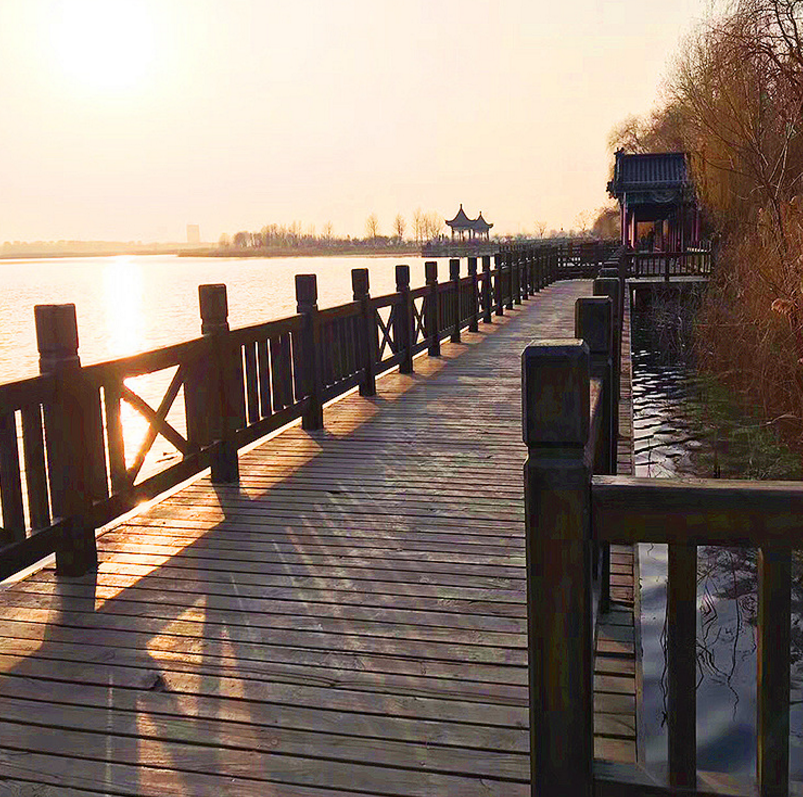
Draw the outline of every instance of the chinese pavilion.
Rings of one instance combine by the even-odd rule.
[[[489,224],[483,217],[481,211],[476,219],[469,219],[465,213],[461,203],[459,209],[454,218],[445,222],[451,229],[451,236],[454,241],[456,233],[459,240],[472,240],[476,238],[489,240],[489,231],[493,224]]]
[[[620,202],[622,243],[636,250],[639,240],[638,223],[651,223],[653,249],[678,252],[697,245],[700,238],[700,215],[693,184],[690,179],[686,153],[674,152],[647,154],[625,154],[623,149],[615,153],[614,179],[607,184],[608,193]]]

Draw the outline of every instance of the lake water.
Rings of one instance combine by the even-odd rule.
[[[756,772],[756,574],[754,549],[699,547],[698,551],[697,748],[699,769],[751,778]],[[711,477],[712,447],[719,445],[700,421],[700,402],[693,368],[680,362],[667,362],[643,328],[645,321],[634,314],[633,344],[633,390],[636,475],[661,478],[682,475]],[[644,728],[645,753],[648,766],[667,763],[666,704],[666,589],[667,545],[640,545],[642,617]],[[792,664],[791,748],[791,778],[803,781],[803,708],[801,704],[803,675],[799,664]],[[739,457],[746,457],[732,439],[724,448],[729,449],[721,474],[730,478],[746,478],[740,471]],[[799,597],[793,597],[793,662],[803,658],[803,637],[799,631],[803,610]],[[800,561],[793,568],[793,578],[800,584]]]
[[[324,308],[351,301],[351,268],[369,267],[372,295],[378,296],[395,291],[395,264],[404,262],[410,266],[412,287],[424,285],[424,269],[421,257],[355,257],[257,258],[196,258],[158,255],[28,260],[0,260],[0,281],[0,383],[38,374],[38,357],[35,341],[33,311],[34,304],[69,303],[76,304],[82,362],[87,364],[151,349],[199,336],[198,284],[225,283],[228,289],[229,319],[233,328],[292,315],[296,312],[294,275],[313,273],[318,275],[319,307]],[[448,276],[448,261],[439,261],[440,279]]]
[[[0,383],[37,375],[38,365],[33,308],[35,304],[75,303],[78,323],[80,357],[85,365],[153,349],[200,336],[198,284],[223,283],[227,285],[230,326],[235,328],[293,315],[296,311],[294,276],[315,273],[318,278],[318,305],[321,309],[352,301],[351,268],[369,268],[371,295],[381,296],[395,291],[395,264],[404,263],[411,267],[411,288],[424,285],[424,260],[417,257],[197,258],[159,255],[27,260],[0,260],[0,320]],[[130,466],[147,432],[147,422],[125,401],[121,406],[126,462]],[[172,370],[126,380],[126,385],[156,408],[173,374]],[[140,476],[145,477],[181,456],[162,436],[156,438]],[[167,419],[183,435],[186,428],[180,395]],[[439,279],[448,279],[448,260],[439,261]]]

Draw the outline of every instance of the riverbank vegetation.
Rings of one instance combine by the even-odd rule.
[[[717,267],[697,313],[694,328],[694,345],[698,366],[750,412],[803,452],[803,184],[803,0],[734,0],[700,26],[683,45],[664,88],[658,108],[646,118],[628,118],[611,136],[611,150],[623,146],[628,152],[688,151],[692,174],[705,214],[705,224],[714,244]]]

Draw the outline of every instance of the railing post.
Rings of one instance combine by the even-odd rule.
[[[505,254],[505,263],[507,274],[507,286],[506,305],[506,309],[510,310],[514,309],[514,279],[513,274],[514,270],[513,261],[513,253],[509,248]]]
[[[614,414],[617,410],[614,400],[613,369],[612,303],[610,297],[585,297],[578,299],[575,305],[575,337],[585,341],[590,351],[590,376],[602,379],[602,396],[600,438],[597,449],[601,458],[594,461],[594,474],[616,474],[617,458],[617,441],[614,435]],[[608,611],[610,604],[610,545],[604,542],[601,552],[600,612]]]
[[[399,365],[399,373],[413,373],[412,310],[412,302],[410,296],[410,271],[408,265],[397,265],[395,269],[396,281],[396,292],[402,294],[395,321],[397,325],[397,344],[401,350],[403,357]]]
[[[450,278],[452,283],[454,318],[454,323],[452,332],[449,341],[458,343],[461,342],[460,323],[460,258],[453,258],[449,260]]]
[[[583,456],[589,435],[590,383],[588,347],[581,340],[537,341],[526,348],[522,357],[523,436],[529,455],[524,467],[531,772],[532,797],[590,797],[592,792],[593,712],[591,557],[589,514],[591,471]]]
[[[492,301],[491,266],[491,259],[490,255],[483,255],[482,260],[483,283],[482,287],[483,293],[483,323],[492,323]]]
[[[239,470],[235,435],[240,413],[239,403],[243,402],[241,365],[231,348],[229,337],[227,290],[225,284],[203,284],[198,287],[202,334],[208,342],[210,363],[212,363],[211,392],[207,394],[210,398],[205,407],[209,432],[209,442],[213,444],[210,461],[212,483],[217,484],[235,483],[239,481]]]
[[[787,797],[789,790],[790,672],[791,619],[791,551],[787,546],[759,547],[757,559],[758,584],[757,715],[757,778],[761,797]]]
[[[503,253],[499,252],[494,255],[495,272],[496,271],[494,282],[494,291],[495,313],[498,316],[504,316],[503,303],[503,266],[504,258]]]
[[[430,289],[427,299],[426,332],[429,341],[428,350],[428,356],[440,356],[440,323],[439,300],[438,270],[436,261],[425,261],[425,283]]]
[[[321,350],[317,300],[317,279],[315,274],[302,274],[295,277],[297,312],[303,316],[301,336],[302,358],[308,397],[308,405],[302,416],[302,428],[308,430],[323,429]]]
[[[360,357],[363,376],[359,385],[359,392],[361,396],[376,396],[374,340],[375,336],[374,313],[370,303],[369,278],[369,272],[367,268],[356,268],[351,271],[352,279],[353,299],[360,302]]]
[[[697,674],[696,642],[697,636],[697,558],[695,545],[669,543],[668,548],[667,589],[667,648],[668,670],[667,720],[668,732],[668,765],[671,786],[692,789],[696,787],[696,696]]]
[[[479,311],[478,290],[479,286],[478,275],[478,266],[476,257],[468,257],[468,273],[471,278],[471,300],[470,311],[471,315],[469,320],[468,331],[473,332],[478,331],[478,317]]]
[[[55,382],[54,401],[44,407],[46,449],[53,515],[62,518],[64,523],[56,550],[56,568],[59,575],[75,577],[96,569],[98,561],[94,526],[91,519],[92,495],[92,464],[86,437],[89,433],[89,390],[84,382],[78,350],[77,318],[74,304],[36,305],[34,311],[40,373],[53,375]]]
[[[612,310],[613,382],[612,394],[613,398],[613,446],[618,447],[619,428],[618,413],[620,390],[621,364],[622,319],[621,310],[622,304],[620,300],[620,283],[618,277],[599,277],[593,281],[593,296],[609,296],[612,302],[611,312]]]

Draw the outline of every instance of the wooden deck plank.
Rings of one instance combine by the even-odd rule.
[[[364,795],[529,795],[526,625],[520,398],[520,352],[534,338],[572,336],[575,298],[592,293],[589,281],[557,283],[478,333],[465,333],[461,344],[443,343],[442,358],[418,357],[413,375],[389,374],[379,380],[377,397],[349,396],[325,409],[325,430],[310,433],[294,426],[240,456],[241,485],[215,488],[206,476],[99,538],[100,570],[80,579],[60,579],[48,568],[0,592],[0,777],[74,797],[99,791],[114,795],[325,797]],[[610,614],[599,644],[595,680],[596,753],[630,761],[635,751],[635,674],[632,612],[624,604]],[[614,592],[631,590],[632,551],[613,548]]]

